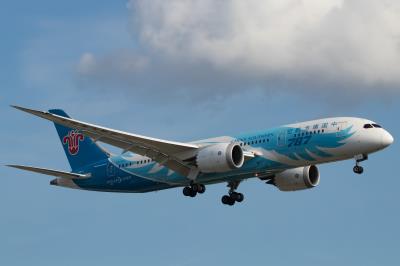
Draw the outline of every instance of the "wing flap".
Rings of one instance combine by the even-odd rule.
[[[73,173],[62,171],[44,168],[35,167],[22,165],[8,165],[6,166],[11,167],[23,170],[37,173],[52,176],[64,178],[69,179],[86,179],[91,177],[91,175],[89,174],[83,174]]]

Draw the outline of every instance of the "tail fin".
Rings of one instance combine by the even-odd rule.
[[[85,136],[77,130],[70,128],[54,123],[64,149],[66,155],[73,171],[77,169],[81,168],[85,166],[108,158],[109,154],[105,150],[101,148],[89,137]],[[69,117],[63,110],[57,109],[53,109],[48,111],[53,114],[69,118]]]

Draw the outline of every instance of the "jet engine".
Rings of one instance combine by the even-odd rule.
[[[318,185],[320,180],[319,170],[316,166],[312,165],[311,166],[301,167],[286,170],[282,172],[275,175],[274,178],[267,182],[267,183],[275,185],[279,190],[284,191],[293,191],[307,189],[312,188]]]
[[[244,156],[242,148],[238,144],[234,143],[220,143],[205,147],[198,152],[196,159],[196,164],[201,172],[206,173],[218,173],[230,171],[236,169],[241,168],[244,162]]]

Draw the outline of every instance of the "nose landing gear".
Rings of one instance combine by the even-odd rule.
[[[353,172],[357,174],[362,174],[364,172],[364,168],[358,164],[361,164],[359,163],[368,159],[368,155],[362,154],[359,155],[355,156],[356,164],[353,168]]]

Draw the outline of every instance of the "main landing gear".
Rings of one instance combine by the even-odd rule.
[[[368,155],[362,154],[359,155],[355,156],[356,164],[353,168],[353,172],[357,174],[362,174],[364,172],[364,168],[358,164],[361,164],[359,163],[368,159]]]
[[[228,193],[228,195],[224,195],[221,199],[222,203],[225,205],[233,206],[235,203],[236,202],[242,202],[244,199],[244,195],[241,193],[236,192],[237,187],[238,187],[240,182],[238,181],[228,182],[228,186],[230,189]]]
[[[194,197],[198,194],[197,193],[201,194],[205,192],[206,188],[205,185],[201,184],[192,184],[189,186],[187,186],[183,188],[183,193],[185,196]]]

